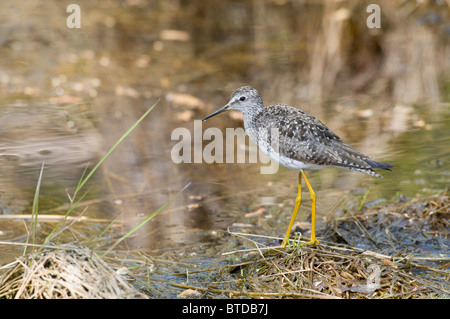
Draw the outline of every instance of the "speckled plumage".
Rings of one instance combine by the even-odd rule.
[[[287,231],[280,246],[285,248],[288,243],[291,231],[302,200],[302,180],[304,179],[310,193],[311,205],[311,239],[305,243],[314,245],[319,243],[315,234],[315,224],[316,194],[305,174],[304,169],[318,169],[331,166],[344,168],[368,174],[377,177],[383,177],[372,169],[376,168],[391,169],[392,165],[375,161],[355,149],[340,138],[315,117],[295,108],[281,104],[272,105],[265,107],[258,91],[251,87],[245,86],[236,90],[232,95],[228,104],[203,119],[204,120],[228,110],[238,110],[243,112],[245,129],[250,138],[270,157],[286,167],[298,170],[299,179],[297,196],[295,200],[295,205]]]
[[[394,166],[384,163],[375,161],[357,150],[345,142],[320,121],[311,115],[288,105],[276,104],[265,107],[258,91],[250,86],[244,86],[233,92],[229,103],[205,119],[230,109],[242,111],[244,116],[244,125],[246,132],[253,141],[270,157],[286,167],[299,170],[308,169],[318,169],[330,166],[345,168],[378,177],[383,177],[372,169],[389,169]]]

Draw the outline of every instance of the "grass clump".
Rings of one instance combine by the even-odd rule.
[[[78,244],[65,244],[57,243],[57,237],[69,228],[67,222],[71,214],[80,202],[88,193],[90,189],[84,190],[85,185],[102,164],[116,148],[137,126],[150,112],[158,103],[154,103],[131,128],[127,130],[106,154],[100,160],[88,174],[86,168],[72,196],[69,195],[70,205],[66,213],[40,244],[36,242],[37,227],[39,220],[39,198],[41,182],[43,178],[44,164],[42,164],[33,202],[31,222],[31,231],[25,243],[8,243],[25,246],[22,257],[18,258],[13,262],[0,268],[7,271],[0,278],[0,298],[123,298],[146,298],[146,295],[138,291],[106,263],[96,252],[89,248]],[[146,218],[137,226],[116,241],[105,254],[111,250],[119,243],[130,236],[154,217],[180,194],[178,193],[161,207]],[[100,236],[117,220],[117,218],[109,224]],[[87,242],[92,247],[97,239]]]
[[[137,290],[94,252],[87,248],[69,244],[63,244],[57,247],[46,247],[25,256],[10,265],[10,270],[0,279],[0,298],[33,299],[66,299],[71,298],[75,299],[90,298],[147,298],[147,296]]]

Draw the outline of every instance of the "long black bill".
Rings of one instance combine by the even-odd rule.
[[[204,120],[201,121],[205,121],[210,118],[214,116],[224,112],[228,110],[229,106],[228,104],[224,106],[213,113],[209,115],[202,119]]]

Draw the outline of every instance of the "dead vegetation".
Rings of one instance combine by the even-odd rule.
[[[345,244],[333,244],[322,241],[319,247],[300,246],[288,252],[276,250],[271,250],[237,266],[232,270],[241,272],[241,288],[250,291],[269,291],[278,293],[280,297],[298,294],[299,297],[380,298],[450,298],[448,266],[450,258],[449,253],[449,198],[445,193],[435,195],[425,199],[420,196],[397,203],[364,209],[358,212],[346,212],[344,216],[331,220],[325,231],[325,237]]]
[[[354,211],[344,211],[328,223],[322,232],[320,245],[313,247],[294,244],[286,249],[258,246],[254,248],[225,253],[229,261],[228,265],[201,270],[187,260],[179,270],[172,269],[172,279],[154,278],[148,271],[149,260],[141,260],[142,267],[130,275],[139,282],[138,277],[144,276],[152,283],[141,291],[135,288],[117,271],[122,265],[115,264],[114,258],[104,259],[88,248],[81,248],[71,244],[44,247],[2,267],[6,272],[0,278],[0,298],[141,298],[172,295],[181,298],[450,298],[449,271],[449,235],[448,219],[450,198],[443,193],[426,198],[418,196],[408,200],[403,199],[396,203],[386,204]],[[175,260],[161,263],[181,264],[178,255]],[[152,260],[150,268],[158,268],[158,262]],[[182,283],[180,275],[186,275],[186,283]]]
[[[71,298],[75,299],[88,298],[147,298],[145,294],[139,292],[107,264],[95,253],[87,248],[82,248],[72,245],[61,245],[46,248],[19,259],[8,265],[9,270],[0,279],[0,298],[33,299],[66,299]]]
[[[450,298],[448,234],[449,197],[445,193],[434,195],[425,199],[419,195],[412,199],[377,207],[363,209],[358,212],[345,212],[345,215],[330,221],[325,230],[325,236],[345,243],[333,243],[322,240],[318,247],[293,246],[288,249],[261,247],[233,252],[227,254],[237,256],[247,254],[231,266],[223,267],[219,272],[217,281],[206,284],[207,287],[195,287],[187,285],[172,284],[176,287],[201,291],[203,296],[229,298],[234,297],[265,298]]]
[[[239,264],[231,271],[240,274],[241,295],[245,296],[246,292],[258,293],[258,297],[340,298],[431,298],[435,297],[448,298],[450,292],[445,282],[448,278],[448,272],[437,268],[425,267],[430,274],[425,278],[418,276],[417,271],[424,268],[407,256],[399,257],[394,257],[337,245],[323,244],[315,248],[302,246],[289,252],[284,252],[273,250],[267,252],[253,260]]]

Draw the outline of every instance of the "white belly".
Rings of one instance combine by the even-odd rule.
[[[260,139],[257,144],[264,153],[273,160],[290,169],[302,170],[307,169],[320,169],[325,167],[322,165],[316,165],[302,162],[288,157],[281,154],[264,140],[265,139]]]

